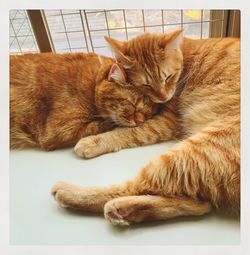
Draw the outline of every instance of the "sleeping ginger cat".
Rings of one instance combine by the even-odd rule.
[[[125,87],[126,82],[126,78],[121,69],[111,58],[99,57],[95,54],[55,54],[47,53],[45,54],[31,54],[20,56],[11,56],[10,63],[10,143],[12,148],[35,147],[39,146],[46,150],[50,150],[74,144],[81,138],[89,135],[93,135],[113,129],[114,125],[123,126],[134,126],[142,124],[146,119],[151,117],[157,111],[157,105],[151,102],[147,96],[142,96],[135,88],[129,87]]]
[[[85,211],[96,212],[104,212],[105,218],[114,224],[125,225],[151,220],[165,220],[169,218],[188,215],[201,215],[209,212],[213,209],[219,209],[228,212],[239,213],[240,207],[240,44],[239,39],[230,38],[220,39],[194,40],[181,37],[181,31],[157,35],[151,34],[144,34],[127,42],[120,42],[113,39],[108,40],[117,57],[118,62],[125,68],[129,83],[156,102],[166,102],[162,111],[153,118],[148,120],[141,126],[129,128],[118,128],[112,131],[97,135],[84,138],[79,141],[75,148],[76,153],[80,156],[90,158],[106,153],[146,144],[151,144],[176,138],[180,140],[176,146],[153,160],[141,169],[137,176],[121,184],[107,187],[81,187],[61,182],[55,185],[52,190],[53,195],[60,205]]]

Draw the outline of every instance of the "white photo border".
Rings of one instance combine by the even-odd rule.
[[[1,85],[0,100],[1,106],[0,115],[1,119],[0,130],[0,209],[1,213],[0,220],[0,249],[1,254],[17,255],[33,255],[56,254],[60,252],[60,255],[71,254],[117,254],[121,255],[130,254],[188,254],[217,254],[224,255],[246,254],[250,249],[250,245],[248,240],[250,235],[249,230],[250,222],[249,217],[250,213],[249,200],[249,187],[250,157],[247,156],[250,150],[249,146],[250,136],[249,128],[250,122],[247,118],[249,114],[248,109],[250,109],[249,91],[250,71],[249,73],[250,59],[250,51],[249,49],[250,41],[248,24],[250,24],[250,10],[248,1],[240,0],[235,1],[221,0],[200,1],[196,0],[177,0],[173,1],[159,0],[138,0],[134,1],[116,0],[92,0],[88,1],[72,0],[62,0],[58,1],[44,0],[28,0],[24,1],[16,0],[0,1],[0,20],[1,28],[0,51],[0,73]],[[9,10],[14,9],[116,9],[114,8],[129,9],[237,9],[241,10],[241,117],[241,181],[242,185],[241,190],[241,244],[233,246],[215,246],[211,245],[207,246],[149,246],[17,246],[9,245],[9,76]]]

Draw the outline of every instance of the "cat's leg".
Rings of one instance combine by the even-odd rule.
[[[122,225],[126,226],[131,224],[148,221],[152,221],[165,220],[181,216],[196,216],[205,214],[211,211],[212,208],[210,202],[199,201],[184,197],[178,198],[168,198],[160,196],[148,195],[142,195],[138,196],[129,196],[116,198],[106,203],[104,207],[104,214],[105,218],[115,225]]]
[[[111,131],[97,135],[83,138],[77,143],[74,149],[77,155],[84,158],[90,158],[98,156],[106,153],[118,151],[125,148],[129,148],[136,147],[142,145],[154,144],[156,143],[173,139],[178,133],[178,125],[176,117],[174,112],[170,109],[166,107],[160,114],[155,116],[151,119],[148,120],[141,126],[125,128],[117,128]]]
[[[190,198],[208,201],[214,206],[238,214],[240,207],[240,122],[238,118],[234,119],[229,120],[219,121],[205,128],[198,133],[184,140],[166,153],[158,157],[142,169],[134,180],[134,188],[138,194],[155,194],[167,197],[170,196],[186,196]]]
[[[63,182],[59,182],[54,185],[51,192],[57,202],[63,207],[78,209],[85,211],[92,212],[103,212],[103,210],[105,203],[117,197],[127,196],[133,193],[130,189],[129,184],[130,183],[126,183],[121,185],[113,185],[105,187],[84,187],[71,184]]]
[[[124,184],[101,188],[77,188],[72,190],[63,184],[59,184],[54,187],[52,192],[58,202],[65,206],[77,208],[90,211],[102,211],[105,203],[114,198],[127,196],[150,195],[159,195],[165,197],[187,197],[194,200],[201,200],[208,201],[214,206],[229,209],[235,212],[239,211],[240,203],[240,145],[239,120],[232,120],[216,123],[206,128],[199,133],[181,142],[174,148],[152,161],[141,170],[137,176]]]
[[[150,195],[128,196],[134,192],[129,189],[129,185],[115,185],[108,187],[82,187],[62,182],[58,182],[52,189],[52,194],[60,205],[60,206],[70,208],[78,209],[87,212],[98,212],[100,213],[104,211],[105,218],[107,219],[116,225],[127,225],[144,221],[163,220],[180,216],[197,215],[202,215],[209,212],[211,209],[210,203],[196,200],[185,197],[177,198],[168,198],[160,196]]]

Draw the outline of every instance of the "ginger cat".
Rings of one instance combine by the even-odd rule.
[[[111,58],[103,57],[99,57],[95,54],[57,54],[48,53],[44,54],[29,54],[21,56],[10,56],[10,143],[12,148],[35,147],[40,147],[46,150],[50,150],[74,144],[81,138],[89,135],[93,135],[113,129],[116,126],[134,126],[142,124],[146,119],[151,117],[157,111],[157,105],[153,103],[146,97],[137,92],[136,89],[118,85],[117,83],[125,84],[125,75],[120,67]]]
[[[114,185],[107,187],[81,187],[61,182],[57,183],[52,190],[53,195],[60,205],[85,211],[96,212],[104,212],[105,218],[117,225],[126,225],[151,220],[164,220],[175,217],[189,215],[201,215],[209,212],[213,209],[218,209],[228,213],[239,213],[240,209],[240,40],[235,38],[195,40],[186,38],[181,39],[181,31],[164,34],[144,34],[127,42],[118,42],[113,39],[109,40],[112,48],[116,51],[117,60],[122,64],[126,71],[130,85],[138,88],[143,94],[147,94],[154,102],[167,101],[159,114],[144,122],[141,126],[129,128],[120,128],[101,134],[84,138],[79,141],[75,148],[76,153],[81,157],[91,158],[106,153],[137,146],[175,139],[181,140],[176,146],[153,160],[141,169],[137,176],[119,185]]]

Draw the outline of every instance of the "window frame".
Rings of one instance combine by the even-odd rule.
[[[211,10],[210,15],[209,37],[213,38],[216,37],[226,37],[231,36],[236,37],[240,37],[240,10]],[[33,31],[40,52],[56,52],[54,47],[52,38],[48,26],[45,15],[44,10],[27,10],[27,12]],[[87,29],[87,35],[89,38],[89,42],[86,41],[87,51],[94,51],[94,49],[90,32],[88,25],[88,21],[86,21]],[[87,15],[85,10],[80,10],[80,14],[83,11],[83,18],[87,19]],[[106,10],[104,10],[106,18]],[[85,28],[84,31],[85,34]]]

